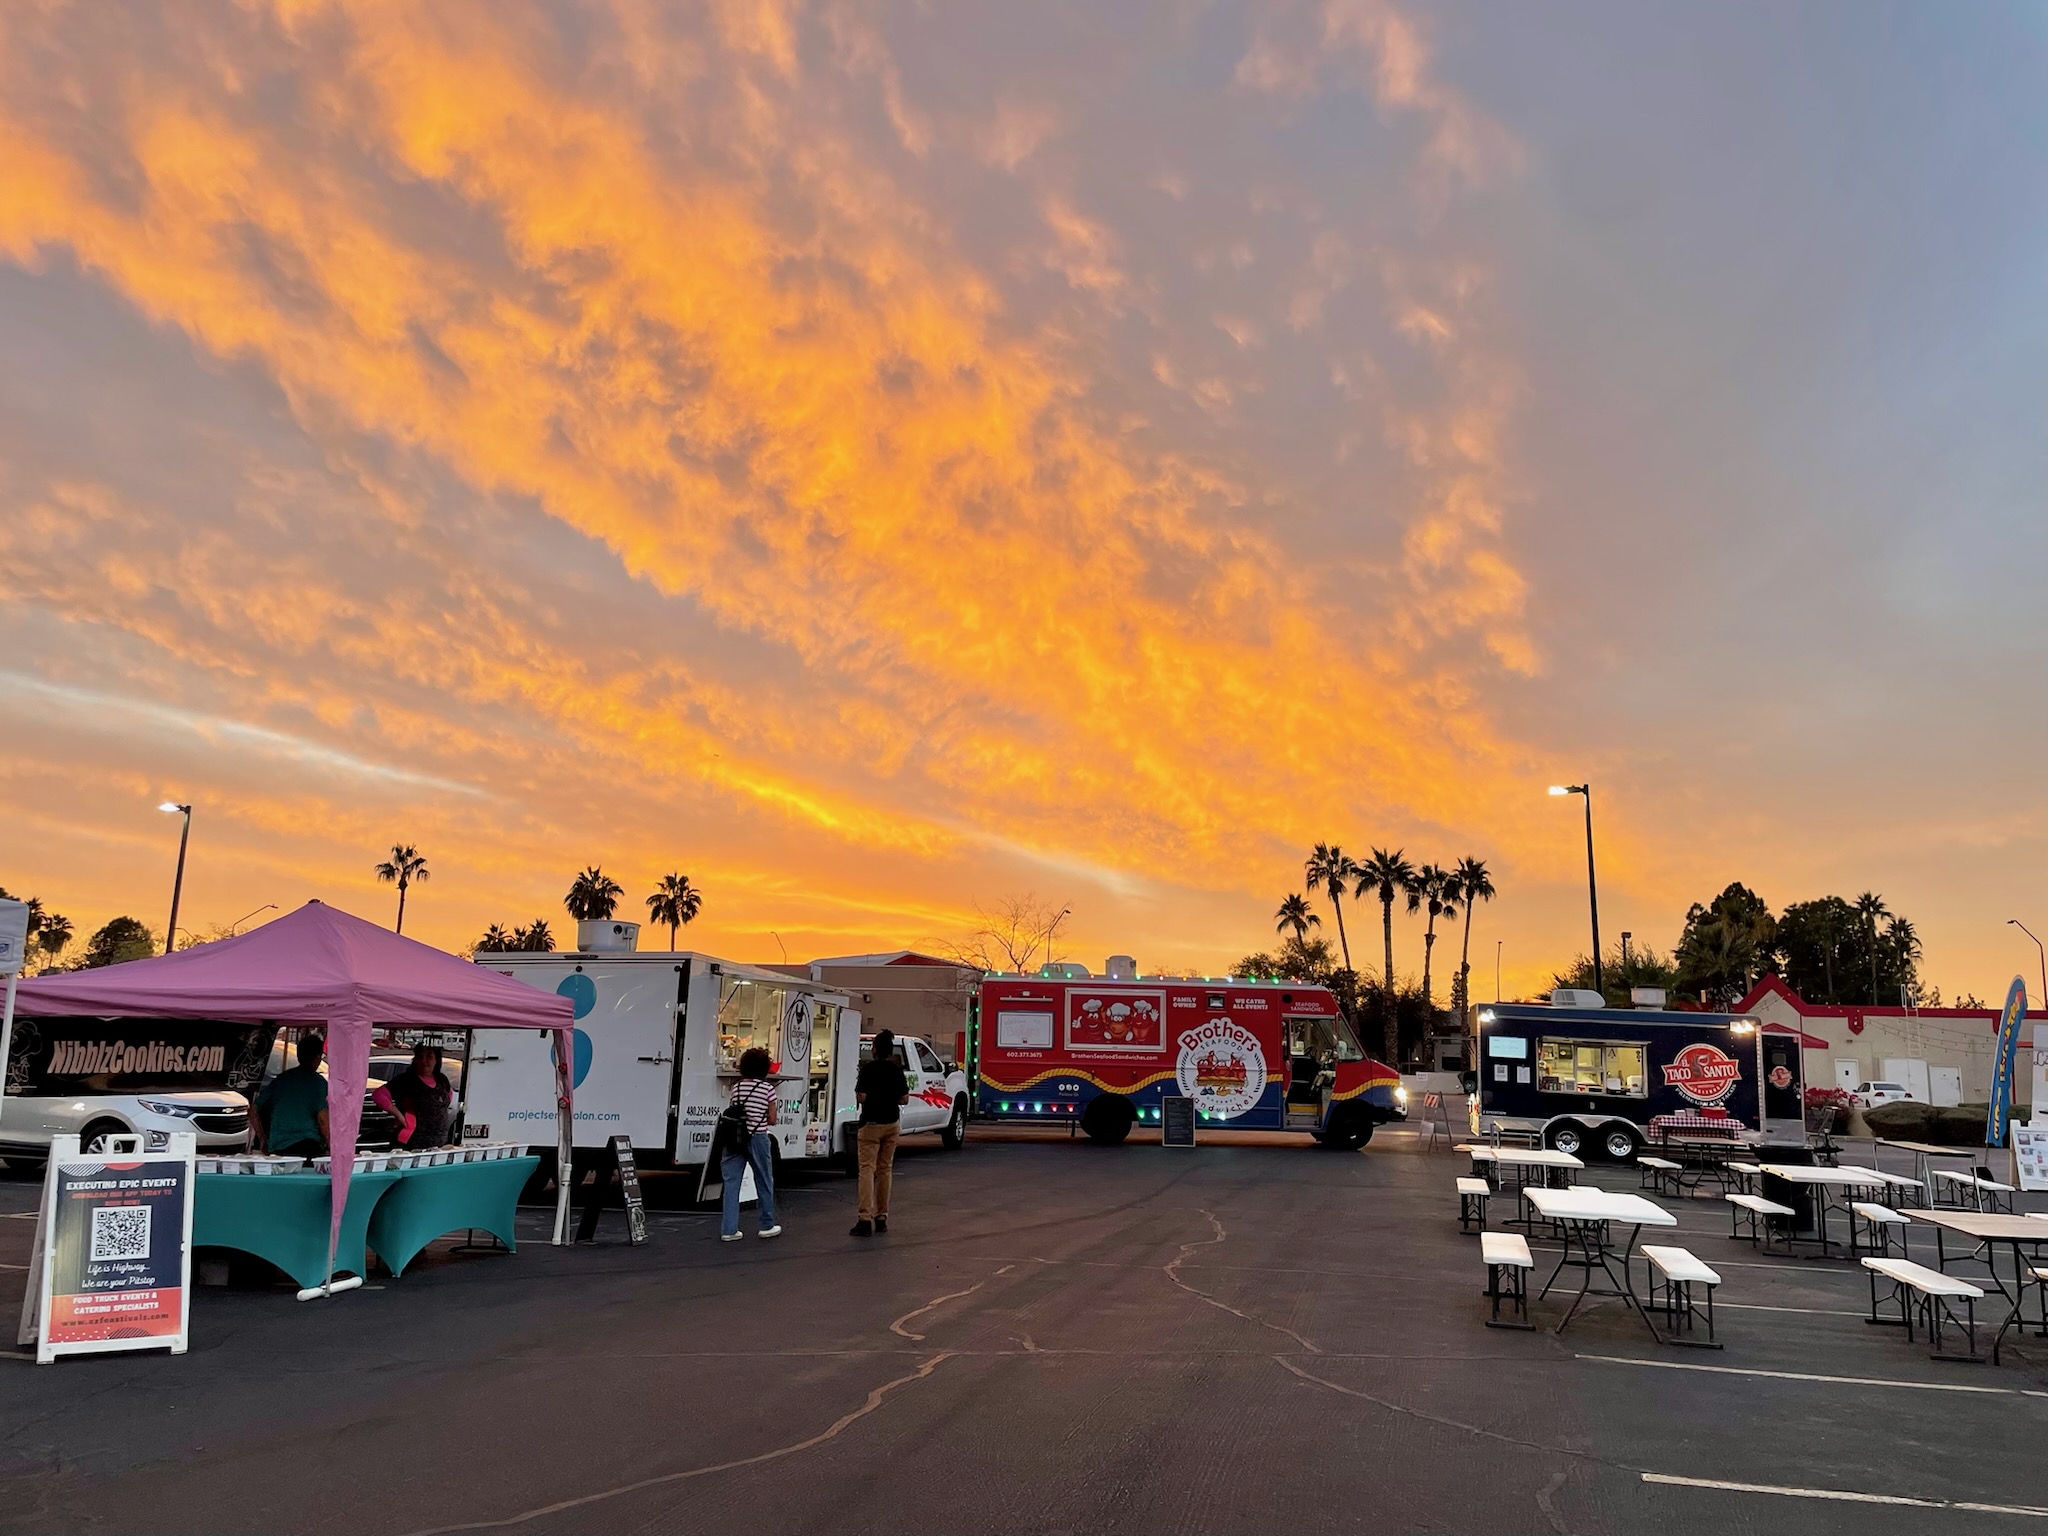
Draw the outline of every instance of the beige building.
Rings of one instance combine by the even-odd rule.
[[[1984,1103],[1988,1097],[2000,1015],[1999,1008],[1898,1008],[1810,1004],[1775,976],[1766,976],[1737,1007],[1736,1011],[1753,1015],[1766,1024],[1803,1033],[1802,1063],[1807,1087],[1854,1087],[1873,1080],[1905,1080],[1917,1096],[1933,1103]],[[2015,1104],[2030,1104],[2034,1074],[2031,1070],[2035,1020],[2029,1019],[2022,1024],[2014,1078]],[[2042,1031],[2041,1044],[2048,1048],[2048,1031]]]
[[[969,1011],[983,975],[978,968],[917,952],[903,951],[826,958],[799,965],[776,965],[767,968],[819,981],[847,994],[863,1016],[864,1034],[885,1027],[900,1035],[923,1037],[949,1062],[966,1064]]]

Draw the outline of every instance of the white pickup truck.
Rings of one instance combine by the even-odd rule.
[[[897,1035],[895,1049],[898,1061],[904,1067],[909,1086],[909,1098],[901,1109],[900,1134],[936,1133],[948,1150],[959,1150],[964,1143],[970,1104],[964,1072],[957,1065],[943,1060],[926,1039]],[[872,1060],[874,1035],[861,1036],[860,1060]]]

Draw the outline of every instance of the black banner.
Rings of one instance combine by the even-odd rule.
[[[10,1095],[57,1096],[74,1093],[117,1093],[232,1090],[252,1094],[260,1086],[277,1027],[215,1021],[73,1018],[17,1018],[6,1068],[6,1090]]]

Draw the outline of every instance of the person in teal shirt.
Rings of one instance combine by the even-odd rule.
[[[309,1033],[300,1037],[296,1049],[299,1065],[279,1075],[261,1089],[252,1108],[252,1124],[258,1146],[276,1155],[318,1156],[327,1153],[329,1136],[328,1083],[319,1069],[324,1047],[323,1037]]]

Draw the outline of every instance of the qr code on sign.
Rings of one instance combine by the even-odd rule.
[[[149,1207],[104,1207],[93,1210],[89,1259],[94,1262],[147,1259],[150,1253],[151,1211]]]

